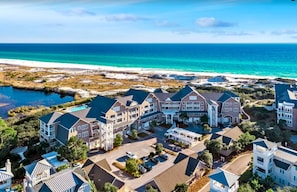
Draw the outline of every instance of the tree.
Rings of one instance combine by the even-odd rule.
[[[156,148],[155,146],[156,154],[160,155],[158,154],[161,154],[164,148],[163,149],[163,144],[161,143],[157,143]]]
[[[205,115],[201,116],[200,120],[201,120],[202,123],[208,123],[208,117],[205,113]]]
[[[210,124],[204,123],[206,124],[202,124],[204,125],[202,126],[204,131],[207,131],[209,134],[212,130],[212,128],[208,125]]]
[[[278,124],[281,129],[284,129],[286,125],[286,121],[281,119],[281,121],[280,119]]]
[[[187,114],[188,113],[182,112],[179,116],[181,120],[182,118],[183,123],[185,123],[189,118]]]
[[[123,140],[123,136],[122,135],[118,133],[117,135],[116,133],[116,137],[114,139],[114,146],[117,147],[122,145]]]
[[[119,189],[115,186],[112,184],[108,182],[106,183],[105,183],[102,191],[105,192],[117,192]]]
[[[212,168],[213,162],[213,156],[208,150],[204,150],[200,157],[198,158],[201,160],[206,163],[206,165],[210,168]]]
[[[146,188],[145,192],[158,192],[158,190],[154,188],[150,185],[147,185]]]
[[[257,128],[254,123],[253,123],[249,121],[246,121],[242,122],[240,125],[239,123],[239,128],[244,132],[251,132],[256,130]]]
[[[58,148],[58,153],[63,157],[69,161],[71,162],[79,160],[86,159],[87,157],[87,153],[88,149],[86,145],[84,144],[82,139],[78,139],[77,137],[71,137],[65,146],[60,146],[62,147]]]
[[[131,132],[132,135],[131,135],[133,139],[137,139],[138,138],[138,134],[136,129],[133,129]]]
[[[249,183],[245,183],[247,184],[240,185],[239,190],[238,188],[238,192],[256,192],[251,186]]]
[[[249,183],[251,183],[251,187],[256,191],[260,191],[260,190],[263,186],[259,180],[259,178],[255,178]]]
[[[244,148],[249,145],[250,145],[253,140],[255,140],[255,136],[250,134],[251,133],[247,132],[241,135],[240,136],[238,142],[240,143],[242,148]]]
[[[188,190],[188,185],[184,183],[182,184],[176,184],[174,191],[175,192],[187,192]]]
[[[132,174],[137,172],[139,171],[139,167],[136,161],[136,159],[133,159],[131,158],[126,161],[126,165],[125,167],[127,171],[128,172]]]
[[[238,153],[242,150],[242,144],[239,142],[235,142],[232,147],[235,152]]]
[[[276,185],[272,177],[268,175],[264,180],[263,183],[264,188],[268,189],[271,188],[275,188],[276,186]]]
[[[17,140],[17,130],[16,132],[13,128],[9,127],[8,126],[4,120],[0,117],[0,148],[2,151],[2,148],[6,147],[10,148],[11,146],[16,144]]]
[[[208,149],[210,153],[214,154],[218,154],[219,151],[223,149],[223,144],[221,140],[217,140],[215,139],[213,140],[207,140],[204,142],[204,146],[205,144],[207,151]]]
[[[89,180],[88,181],[88,182],[91,188],[91,192],[98,192],[98,191],[94,182],[95,181]]]

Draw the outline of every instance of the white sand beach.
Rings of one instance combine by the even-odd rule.
[[[243,74],[218,73],[202,72],[196,72],[178,71],[173,69],[167,70],[163,69],[139,68],[116,67],[96,65],[86,64],[63,63],[51,62],[30,61],[28,60],[6,59],[0,59],[0,64],[19,66],[25,67],[44,68],[50,68],[63,69],[67,70],[68,69],[72,69],[69,71],[73,72],[73,69],[82,70],[98,70],[104,72],[119,72],[128,73],[149,74],[164,74],[171,75],[169,74],[184,75],[207,76],[209,77],[222,76],[234,78],[255,79],[273,79],[278,77],[268,76],[245,75]]]

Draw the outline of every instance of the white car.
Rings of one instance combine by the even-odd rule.
[[[126,152],[126,155],[129,157],[127,158],[137,159],[137,156],[131,152]]]

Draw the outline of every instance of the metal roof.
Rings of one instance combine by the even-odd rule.
[[[218,168],[215,172],[209,175],[209,178],[214,180],[226,186],[231,187],[239,178],[240,177],[232,173],[227,171],[220,168]]]

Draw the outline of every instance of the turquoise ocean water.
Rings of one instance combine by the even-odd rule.
[[[15,59],[36,61],[65,63],[65,67],[69,63],[85,64],[106,66],[157,69],[173,70],[191,72],[199,72],[220,73],[237,74],[278,77],[297,78],[297,44],[0,44],[0,59]]]

